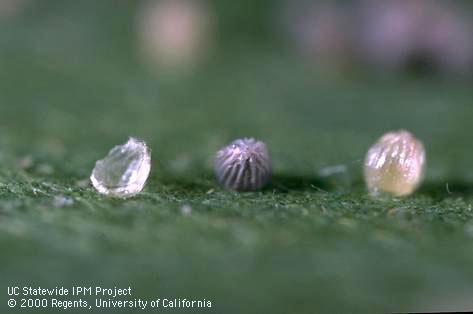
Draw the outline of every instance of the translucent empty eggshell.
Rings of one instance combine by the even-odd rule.
[[[98,192],[105,195],[113,197],[120,197],[124,198],[131,197],[142,191],[150,172],[151,166],[151,152],[144,142],[131,137],[124,145],[114,147],[104,159],[97,161],[94,169],[90,178],[93,185]]]

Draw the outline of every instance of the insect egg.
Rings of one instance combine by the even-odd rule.
[[[91,176],[91,181],[96,190],[100,193],[108,196],[125,198],[133,196],[139,193],[143,189],[150,172],[151,166],[151,151],[144,142],[131,137],[127,143],[114,147],[104,159],[97,161]]]
[[[250,138],[245,138],[236,140],[226,147],[217,152],[215,163],[215,170],[217,179],[219,183],[228,189],[239,191],[254,191],[262,188],[270,181],[272,169],[270,157],[266,146],[263,142]]]
[[[368,190],[373,195],[384,193],[390,194],[396,196],[405,196],[411,194],[419,185],[423,177],[425,164],[425,152],[423,144],[407,131],[401,130],[402,131],[388,133],[381,137],[369,150],[366,157],[364,167],[364,175]]]

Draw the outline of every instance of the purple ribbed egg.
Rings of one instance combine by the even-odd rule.
[[[234,140],[230,145],[217,152],[215,163],[215,171],[218,182],[223,186],[228,189],[239,191],[255,191],[261,189],[270,181],[272,170],[270,157],[266,146],[263,142],[250,138]]]

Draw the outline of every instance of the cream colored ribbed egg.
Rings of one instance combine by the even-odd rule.
[[[366,157],[364,167],[364,174],[367,187],[369,191],[372,195],[377,195],[385,193],[395,196],[405,196],[414,192],[421,182],[423,177],[425,165],[425,152],[423,144],[410,133],[404,130],[394,132],[390,132],[381,137],[369,150]]]

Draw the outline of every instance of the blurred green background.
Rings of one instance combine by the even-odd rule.
[[[7,286],[132,286],[133,297],[146,299],[163,298],[209,299],[214,306],[210,309],[175,309],[168,312],[253,313],[378,312],[473,310],[473,224],[472,215],[473,183],[471,135],[473,112],[471,75],[430,71],[420,73],[355,62],[342,67],[301,56],[279,21],[286,3],[270,1],[208,1],[208,43],[198,60],[156,64],[142,57],[140,42],[141,19],[148,3],[137,1],[85,1],[33,0],[24,2],[21,8],[4,10],[0,22],[0,312],[16,312],[7,307]],[[409,130],[425,143],[428,160],[426,180],[418,192],[405,199],[370,199],[365,190],[361,172],[365,151],[385,132],[402,128]],[[93,167],[112,147],[125,142],[130,135],[144,139],[153,150],[153,168],[147,187],[139,196],[126,200],[109,199],[96,193],[87,181]],[[261,192],[241,193],[227,192],[216,185],[212,168],[214,152],[236,138],[250,136],[266,141],[274,162],[274,182]],[[133,308],[119,311],[134,314]]]

